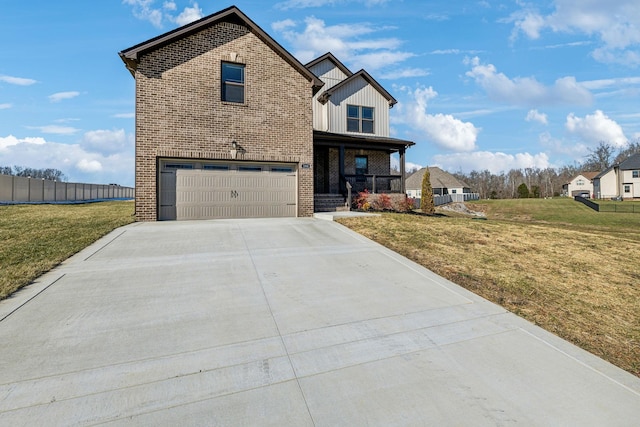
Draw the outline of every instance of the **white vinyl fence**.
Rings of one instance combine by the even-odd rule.
[[[463,202],[471,200],[479,200],[480,198],[478,193],[455,193],[457,194],[434,195],[434,205],[438,206],[450,203],[459,202]],[[419,208],[421,199],[416,199],[414,204],[415,208]]]
[[[131,199],[135,197],[134,188],[115,185],[106,185],[62,182],[31,178],[6,175],[0,175],[0,203],[5,202],[24,203],[35,202],[68,202],[111,199]]]

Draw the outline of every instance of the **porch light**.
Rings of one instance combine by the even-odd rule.
[[[235,160],[237,156],[237,149],[238,145],[236,141],[234,140],[231,145],[232,145],[232,149],[230,150],[231,158]]]

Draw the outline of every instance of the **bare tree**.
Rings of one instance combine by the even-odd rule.
[[[623,161],[632,155],[640,153],[640,138],[638,138],[634,141],[628,143],[625,147],[621,148],[615,159],[614,163],[619,163]]]
[[[613,164],[614,148],[611,144],[601,141],[595,149],[589,149],[590,154],[586,156],[586,159],[582,166],[583,171],[603,171],[609,168]]]

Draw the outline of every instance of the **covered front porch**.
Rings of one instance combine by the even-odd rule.
[[[336,134],[327,132],[314,131],[314,189],[316,205],[329,198],[337,202],[338,198],[350,205],[349,194],[356,194],[366,189],[371,193],[405,194],[405,157],[406,149],[415,144],[410,141],[384,137]],[[390,160],[393,153],[398,153],[399,159],[399,170],[392,174]],[[315,211],[326,210],[323,206],[316,206]]]

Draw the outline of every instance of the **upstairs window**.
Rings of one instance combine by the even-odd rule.
[[[635,178],[639,178],[640,176],[640,170],[635,170],[633,171],[632,172],[632,177]]]
[[[374,133],[374,107],[368,107],[351,105],[347,105],[347,131],[351,132],[368,133]]]
[[[241,103],[245,103],[245,65],[241,64],[222,62],[222,101],[226,102]]]

